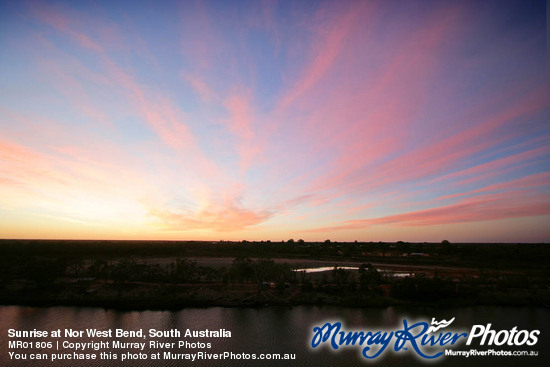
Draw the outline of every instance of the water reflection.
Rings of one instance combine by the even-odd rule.
[[[296,272],[315,273],[321,272],[334,270],[334,266],[330,267],[321,267],[303,268],[293,270]],[[341,266],[343,267],[338,266],[337,269],[350,270],[357,270],[360,268],[356,267],[349,267]]]
[[[324,267],[315,267],[294,269],[293,271],[298,272],[305,272],[306,274],[315,273],[325,272],[334,270],[335,268],[345,270],[358,271],[359,269],[358,267],[342,266],[336,266],[338,267],[330,266]],[[394,277],[400,278],[405,277],[410,277],[415,275],[415,273],[406,271],[397,271],[382,269],[377,269],[378,272],[384,275]]]

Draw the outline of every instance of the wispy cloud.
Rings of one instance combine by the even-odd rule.
[[[161,8],[140,2],[130,9],[113,3],[77,4],[46,1],[13,3],[2,17],[11,31],[1,35],[5,76],[0,82],[0,156],[0,200],[12,218],[42,218],[43,223],[61,223],[71,235],[88,224],[103,228],[111,222],[107,237],[117,233],[114,223],[151,237],[172,238],[185,234],[195,238],[225,237],[236,238],[295,235],[311,239],[365,237],[374,233],[389,240],[394,232],[415,237],[465,225],[491,230],[490,223],[504,223],[511,228],[537,227],[548,214],[549,83],[541,76],[545,73],[540,30],[533,26],[542,19],[534,7],[490,1],[481,6],[473,3],[437,3],[427,8],[423,2],[284,2],[272,1],[232,3],[166,2]],[[33,227],[21,220],[14,228]],[[533,237],[548,236],[540,227]],[[505,235],[494,234],[494,240],[506,240]],[[511,15],[525,14],[510,24]],[[130,221],[139,222],[143,229],[131,226]]]
[[[239,231],[253,227],[266,221],[271,217],[270,213],[254,211],[235,206],[234,203],[225,203],[225,205],[206,208],[191,214],[178,213],[165,210],[151,210],[150,214],[160,220],[160,229],[181,232],[187,232],[199,230],[209,230],[217,232],[232,232]]]

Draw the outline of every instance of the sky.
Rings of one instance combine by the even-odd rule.
[[[77,1],[0,1],[0,238],[210,240],[398,241],[431,242],[550,242],[550,55],[545,1]]]

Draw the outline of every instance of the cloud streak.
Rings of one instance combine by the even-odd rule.
[[[472,3],[438,3],[428,7],[418,0],[405,4],[379,1],[305,2],[180,3],[167,1],[162,8],[139,3],[130,9],[115,4],[23,3],[5,7],[2,19],[11,31],[1,35],[5,76],[0,82],[0,124],[3,133],[0,143],[0,200],[9,218],[35,218],[8,222],[8,227],[32,229],[42,222],[39,236],[60,233],[83,236],[214,239],[278,239],[298,236],[310,240],[390,240],[436,236],[462,228],[484,228],[495,241],[508,239],[494,230],[498,223],[523,234],[528,225],[533,238],[550,241],[540,223],[548,219],[550,115],[549,84],[545,78],[544,39],[536,25],[544,21],[536,7],[490,0],[482,6]]]

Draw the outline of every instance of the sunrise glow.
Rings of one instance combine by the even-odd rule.
[[[0,238],[145,239],[176,240],[288,240],[387,241],[550,242],[550,67],[544,1],[326,1],[205,1],[117,2],[25,1],[0,4]]]

